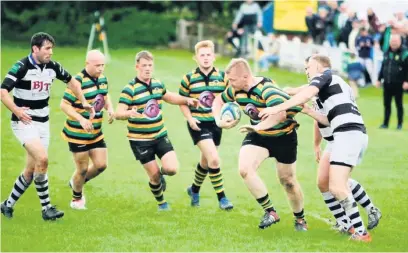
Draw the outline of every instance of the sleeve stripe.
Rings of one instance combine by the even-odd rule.
[[[269,101],[278,99],[283,101],[287,100],[283,98],[279,95],[273,95],[269,96],[266,100],[267,101]]]
[[[122,92],[120,96],[122,98],[129,99],[127,100],[132,100],[132,97],[130,96],[126,93]]]
[[[188,90],[182,86],[181,85],[179,90],[186,94],[189,94],[189,90]]]
[[[9,74],[8,75],[7,73],[6,78],[8,78],[14,81],[14,82],[17,81],[17,78]]]
[[[276,99],[271,100],[267,102],[267,105],[268,107],[283,103],[284,101],[284,100],[280,98],[276,98]]]

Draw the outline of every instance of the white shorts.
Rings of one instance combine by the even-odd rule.
[[[353,167],[360,163],[362,160],[363,155],[368,145],[368,136],[362,132],[358,131],[349,131],[345,132],[337,132],[333,134],[334,138],[331,149],[330,160],[330,164],[343,165]]]
[[[323,152],[331,153],[332,151],[333,145],[333,141],[326,141],[326,144]]]
[[[31,123],[27,125],[20,121],[12,121],[11,124],[12,129],[14,134],[21,144],[24,146],[24,144],[34,139],[40,139],[41,142],[47,151],[49,144],[50,136],[49,121],[43,123],[41,122],[32,121]]]

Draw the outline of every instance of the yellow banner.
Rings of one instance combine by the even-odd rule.
[[[307,32],[307,27],[305,22],[306,12],[306,7],[312,7],[317,12],[317,0],[303,0],[305,1],[297,0],[276,0],[274,3],[274,21],[273,25],[275,30],[280,30],[302,32]]]

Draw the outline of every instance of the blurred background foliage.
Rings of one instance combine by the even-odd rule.
[[[191,21],[200,21],[212,26],[220,28],[221,32],[228,30],[239,7],[242,2],[238,1],[150,1],[137,2],[117,1],[102,2],[88,1],[64,2],[60,1],[52,2],[5,2],[1,1],[1,31],[2,43],[28,43],[30,37],[35,33],[41,31],[47,32],[54,36],[58,45],[67,45],[71,46],[86,45],[94,18],[93,13],[99,10],[103,15],[109,40],[109,46],[113,48],[141,46],[159,46],[175,40],[177,20],[182,18]],[[261,6],[268,2],[260,2]]]

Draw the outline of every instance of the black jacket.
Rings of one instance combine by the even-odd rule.
[[[391,48],[386,52],[384,54],[384,58],[379,75],[378,80],[384,79],[383,84],[384,82],[384,88],[393,88],[402,90],[402,86],[403,82],[408,82],[408,51],[405,47],[401,46],[396,52],[392,51]]]

